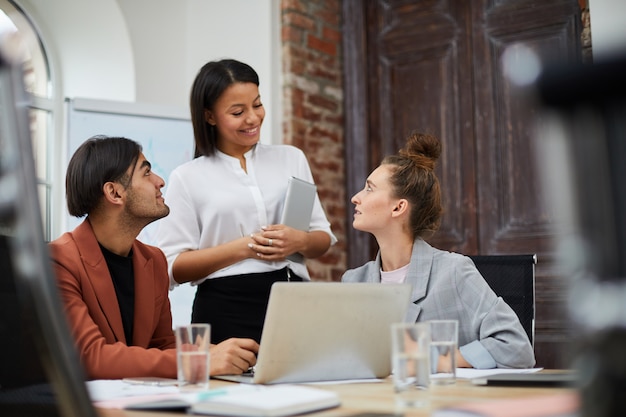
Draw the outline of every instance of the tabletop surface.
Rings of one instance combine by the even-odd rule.
[[[575,391],[571,388],[556,387],[517,387],[477,386],[472,384],[469,380],[459,379],[453,385],[432,385],[427,392],[428,404],[421,408],[411,409],[400,409],[396,407],[391,377],[379,382],[348,383],[334,384],[311,384],[312,387],[334,391],[338,394],[341,400],[341,407],[308,414],[306,416],[319,417],[356,416],[360,414],[364,417],[366,412],[368,416],[378,417],[399,415],[412,416],[430,416],[433,411],[442,407],[471,401],[485,401],[495,399],[501,399],[551,395]],[[145,417],[150,416],[167,417],[180,416],[184,413],[164,412],[143,412],[114,409],[98,409],[99,414],[103,417]],[[211,380],[210,385],[211,389],[232,385],[234,383],[217,380]]]

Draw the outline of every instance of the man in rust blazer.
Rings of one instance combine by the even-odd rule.
[[[70,214],[77,217],[88,216],[79,226],[50,243],[51,254],[65,310],[82,363],[89,379],[116,379],[147,376],[176,378],[176,351],[168,293],[169,281],[165,256],[158,248],[141,243],[135,238],[146,225],[169,214],[169,209],[160,193],[165,181],[151,171],[151,166],[142,153],[140,145],[130,139],[98,136],[91,138],[81,145],[72,157],[68,166],[66,180],[66,196]],[[211,347],[210,375],[241,373],[255,364],[258,345],[254,340],[232,338]]]

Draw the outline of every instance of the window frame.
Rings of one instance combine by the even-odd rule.
[[[57,169],[54,162],[60,160],[57,155],[60,145],[59,136],[57,119],[62,112],[55,96],[56,92],[52,68],[47,49],[44,44],[42,34],[29,14],[16,2],[9,0],[0,0],[0,9],[11,21],[18,32],[26,52],[25,65],[25,85],[30,101],[28,105],[30,109],[30,125],[33,149],[36,166],[37,186],[39,193],[44,238],[48,241],[52,239],[54,230],[60,228],[55,223],[54,203],[58,200],[58,192],[54,176]]]

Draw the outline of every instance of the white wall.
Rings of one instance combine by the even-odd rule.
[[[266,106],[271,107],[271,74],[275,71],[280,72],[280,61],[273,60],[272,19],[271,1],[231,0],[227,1],[217,0],[117,0],[126,20],[135,57],[137,100],[144,101],[175,104],[187,107],[190,86],[199,68],[207,61],[227,57],[241,60],[253,66],[261,78],[261,92]]]
[[[277,27],[279,23],[278,0],[27,0],[17,0],[18,4],[29,14],[42,33],[56,75],[61,97],[77,97],[165,104],[187,108],[190,87],[198,70],[206,61],[228,57],[238,59],[251,65],[258,71],[261,81],[261,93],[269,118],[264,125],[262,140],[266,142],[280,142],[280,111],[279,107],[281,62]]]
[[[594,60],[601,59],[618,54],[622,54],[626,53],[626,0],[589,0],[590,19],[592,48]]]
[[[135,101],[135,70],[130,39],[120,8],[114,0],[18,0],[17,2],[31,17],[35,25],[40,31],[52,65],[56,96],[61,98],[79,96],[114,100]]]

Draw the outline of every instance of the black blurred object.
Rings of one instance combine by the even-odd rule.
[[[626,57],[621,57],[595,64],[550,69],[544,72],[538,82],[539,95],[546,107],[556,110],[569,128],[570,150],[572,154],[572,168],[575,176],[574,185],[579,193],[575,208],[578,212],[579,227],[585,240],[589,242],[594,250],[590,266],[598,280],[626,280],[626,82]]]
[[[577,336],[577,352],[575,365],[581,377],[582,417],[626,416],[626,83],[626,56],[617,56],[591,65],[551,69],[544,72],[537,84],[539,96],[545,107],[544,117],[559,121],[546,131],[545,137],[539,137],[539,146],[564,139],[565,145],[559,148],[565,156],[553,153],[543,156],[544,167],[548,173],[545,181],[554,181],[549,175],[561,179],[562,190],[552,186],[552,197],[558,209],[557,214],[566,220],[560,238],[558,251],[565,271],[571,281],[569,311]],[[568,161],[559,168],[548,167],[550,158]]]
[[[537,262],[536,254],[522,254],[520,255],[483,255],[469,256],[481,274],[493,291],[505,301],[516,313],[532,345],[534,341],[535,307],[535,266]]]
[[[14,272],[10,257],[11,251],[9,245],[9,237],[0,233],[0,316],[2,320],[0,324],[0,338],[3,342],[0,346],[0,356],[5,359],[1,360],[0,379],[0,393],[4,390],[32,384],[38,384],[46,382],[47,378],[41,363],[38,359],[38,352],[33,342],[33,334],[34,326],[30,323],[33,319],[19,299],[14,276]]]
[[[62,417],[57,406],[57,398],[50,384],[44,383],[24,386],[19,388],[7,389],[0,390],[0,410],[3,417],[19,416],[20,417],[42,417],[57,416]]]
[[[612,326],[606,329],[599,330],[588,335],[582,342],[581,352],[577,367],[581,376],[581,390],[582,408],[581,417],[609,417],[626,416],[626,330],[620,326]]]
[[[29,416],[95,417],[96,413],[90,400],[84,381],[84,376],[64,314],[43,232],[29,122],[29,98],[23,86],[24,73],[21,66],[23,55],[20,40],[9,34],[0,38],[0,292],[1,323],[0,328],[0,417]]]
[[[626,63],[626,55],[623,55],[597,62],[593,64],[580,64],[547,68],[541,75],[538,81],[538,92],[541,100],[546,106],[556,108],[563,111],[579,108],[586,104],[601,108],[610,107],[613,102],[617,103],[623,102],[626,95],[626,86],[624,82]]]

